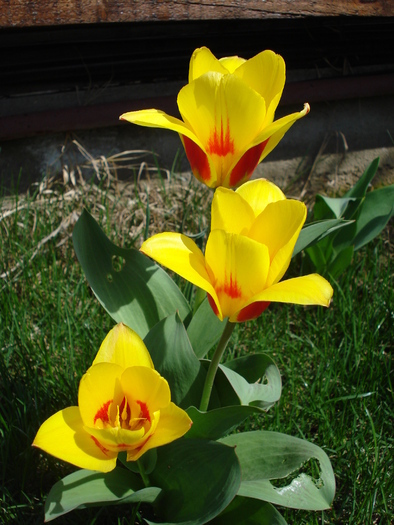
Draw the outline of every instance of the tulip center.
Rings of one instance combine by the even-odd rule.
[[[111,428],[116,428],[134,431],[139,430],[143,427],[147,430],[149,428],[151,421],[149,410],[146,403],[137,400],[130,403],[125,395],[120,404],[114,403],[114,400],[110,400],[104,403],[97,412],[94,418],[94,426],[100,429]]]

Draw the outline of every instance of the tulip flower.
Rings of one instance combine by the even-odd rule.
[[[223,186],[228,188],[236,187],[249,180],[256,167],[276,146],[294,122],[309,112],[309,105],[305,103],[304,110],[286,116],[274,122],[274,115],[282,94],[285,82],[285,64],[282,57],[269,50],[264,51],[247,61],[238,57],[228,57],[218,60],[206,47],[195,50],[191,58],[189,72],[189,83],[180,90],[177,100],[181,120],[156,109],[150,109],[125,113],[119,118],[139,125],[167,129],[177,132],[180,136],[193,173],[200,181],[213,188]]]
[[[78,405],[67,408],[56,413],[42,424],[32,445],[81,468],[105,472],[115,469],[118,452],[127,451],[127,461],[136,461],[148,450],[171,442],[181,437],[190,429],[191,421],[187,413],[170,401],[170,390],[167,382],[154,368],[148,350],[138,335],[123,324],[118,324],[106,336],[92,365],[81,379],[78,397]]]
[[[287,199],[278,187],[262,178],[246,183],[235,191],[218,187],[213,197],[211,215],[211,231],[208,238],[204,255],[193,240],[182,234],[164,233],[153,236],[142,244],[141,251],[158,262],[207,292],[209,301],[216,315],[221,319],[228,317],[230,322],[241,322],[258,317],[271,302],[276,302],[328,306],[333,293],[332,286],[317,273],[281,281],[289,265],[294,247],[307,215],[306,206],[299,201]]]

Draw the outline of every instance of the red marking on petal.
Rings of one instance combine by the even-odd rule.
[[[242,309],[240,311],[237,316],[237,322],[243,322],[254,319],[260,316],[266,309],[271,303],[267,301],[259,301],[249,305]]]
[[[247,150],[237,163],[233,169],[230,175],[230,179],[229,183],[230,187],[237,186],[242,180],[250,177],[255,169],[259,162],[260,157],[266,146],[270,138],[261,143]]]
[[[99,449],[106,455],[110,451],[104,447],[94,436],[90,436],[91,438]]]
[[[186,136],[182,136],[186,155],[189,161],[192,171],[196,177],[200,179],[204,182],[208,182],[211,178],[211,172],[209,164],[207,155],[199,146]]]
[[[225,283],[223,289],[224,293],[230,297],[234,299],[236,298],[240,298],[242,295],[241,291],[237,283],[236,279],[233,279],[233,277],[230,273],[230,280],[226,282]]]
[[[152,433],[151,435],[149,435],[145,441],[139,446],[134,448],[133,449],[134,452],[138,452],[141,451],[142,448],[145,447],[145,446],[149,440],[150,440],[153,435]]]
[[[229,154],[229,153],[234,154],[234,141],[230,135],[230,130],[229,119],[227,119],[227,125],[225,130],[222,119],[220,125],[220,133],[216,127],[211,134],[208,140],[207,147],[207,152],[210,154],[215,154],[223,157]]]
[[[146,403],[137,400],[136,402],[140,407],[141,410],[140,415],[139,417],[147,420],[150,422],[151,420],[149,410],[146,404]]]
[[[108,409],[110,405],[112,402],[112,400],[110,400],[105,403],[102,406],[97,412],[94,418],[94,424],[99,419],[105,423],[108,423],[109,421]]]
[[[218,315],[219,311],[215,302],[210,294],[207,294],[207,298],[210,305],[215,315]]]

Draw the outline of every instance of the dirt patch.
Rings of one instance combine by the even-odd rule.
[[[301,199],[309,205],[314,201],[314,196],[319,193],[331,196],[340,196],[355,184],[371,162],[376,158],[380,158],[379,168],[372,184],[373,189],[388,185],[394,184],[394,147],[390,148],[379,148],[354,152],[347,152],[332,154],[320,154],[314,159],[299,157],[288,160],[272,162],[263,161],[255,171],[254,178],[264,177],[272,181],[283,189],[288,197]]]

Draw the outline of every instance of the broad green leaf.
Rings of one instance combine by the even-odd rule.
[[[327,272],[333,279],[337,279],[348,267],[351,263],[354,251],[353,246],[348,246],[348,247],[339,252],[336,256],[330,263],[327,268]]]
[[[353,245],[354,239],[356,234],[357,224],[357,216],[354,217],[355,220],[349,224],[335,235],[332,241],[332,253],[329,258],[330,260],[345,249]],[[358,214],[361,208],[360,205],[358,212]]]
[[[186,408],[193,405],[199,405],[206,374],[205,370],[193,351],[192,347],[185,328],[178,314],[176,313],[169,316],[158,323],[152,328],[145,338],[144,341],[149,351],[156,369],[168,381],[170,388],[173,402],[182,408]]]
[[[240,401],[241,405],[251,405],[263,409],[267,409],[280,399],[281,391],[281,379],[279,371],[272,359],[267,354],[251,354],[226,363],[225,365],[220,365],[221,370],[227,378],[233,389]]]
[[[354,249],[357,250],[369,242],[380,233],[394,214],[394,185],[390,185],[367,193],[360,212],[357,222],[357,229],[354,241]]]
[[[318,244],[311,246],[306,249],[306,252],[316,270],[320,274],[324,274],[326,269],[327,263],[326,258],[328,254],[324,251],[323,251],[318,242]]]
[[[308,510],[323,510],[329,508],[333,500],[335,492],[335,479],[329,458],[323,450],[317,446],[304,440],[275,432],[263,431],[253,431],[242,433],[234,434],[221,439],[220,442],[236,447],[236,452],[240,462],[242,471],[242,483],[237,495],[250,498],[254,498],[287,507]],[[311,458],[316,458],[320,466],[320,477],[316,480],[302,472],[286,485],[276,488],[272,480],[284,478],[297,471]]]
[[[192,427],[185,436],[186,439],[195,438],[212,440],[216,440],[226,435],[242,423],[247,418],[254,413],[262,411],[258,407],[237,405],[239,406],[230,406],[214,409],[207,412],[202,412],[194,407],[188,407],[187,412],[193,422]]]
[[[187,328],[188,335],[192,346],[195,353],[198,358],[203,358],[207,353],[219,340],[223,332],[226,323],[220,320],[214,313],[206,297],[198,308]]]
[[[127,468],[131,471],[139,475],[140,475],[140,464],[145,474],[149,475],[154,469],[156,465],[157,459],[157,448],[153,448],[145,452],[138,461],[127,461],[127,452],[120,452],[118,456],[118,460]]]
[[[187,439],[182,439],[162,447],[158,448],[158,459],[156,467],[150,477],[151,483],[163,490],[155,503],[157,521],[147,521],[151,523],[186,525],[202,525],[207,523],[223,511],[230,503],[237,493],[241,480],[241,473],[239,463],[234,448],[214,441]]]
[[[236,496],[227,508],[218,516],[208,523],[211,525],[287,525],[286,521],[281,515],[270,503],[255,499]]]
[[[361,198],[365,196],[369,185],[374,177],[377,171],[379,165],[380,157],[376,157],[371,163],[357,182],[352,188],[345,193],[344,197],[349,198]]]
[[[140,477],[127,470],[118,467],[108,473],[101,473],[88,470],[79,470],[67,476],[52,487],[45,504],[45,520],[50,521],[73,510],[87,507],[140,502],[153,503],[162,490],[156,487],[143,488]]]
[[[134,330],[143,338],[154,325],[165,317],[178,311],[181,318],[185,319],[190,313],[190,308],[186,300],[174,282],[165,271],[137,250],[120,248],[113,244],[105,235],[91,215],[85,210],[75,225],[73,233],[73,240],[75,251],[89,283],[93,291],[106,310],[116,322],[122,322]]]
[[[330,219],[328,220],[322,220],[309,224],[302,229],[296,243],[292,256],[293,257],[306,248],[315,244],[335,231],[347,225],[347,222],[341,219]]]
[[[335,198],[319,195],[316,195],[315,204],[313,210],[314,220],[335,219],[345,219],[350,220],[362,201],[362,199],[352,198]]]

